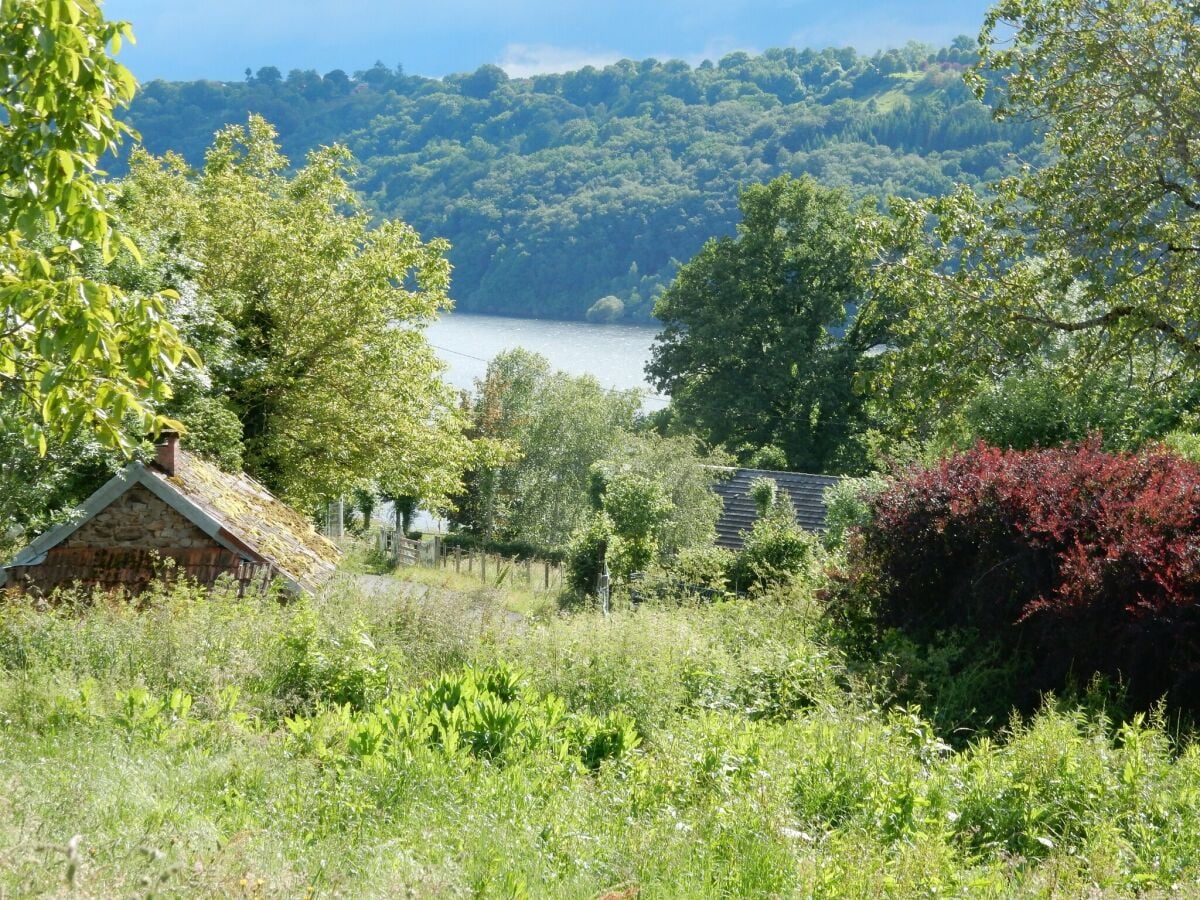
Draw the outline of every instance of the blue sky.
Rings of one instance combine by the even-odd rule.
[[[232,80],[241,78],[245,68],[275,65],[285,73],[291,68],[356,71],[381,60],[391,66],[401,63],[409,74],[439,76],[496,62],[515,76],[604,64],[622,58],[682,58],[694,63],[735,50],[755,51],[777,46],[820,47],[850,45],[868,51],[918,41],[942,45],[958,34],[976,35],[988,4],[982,0],[616,0],[609,2],[566,0],[275,0],[108,0],[104,7],[108,18],[131,20],[139,44],[121,53],[121,59],[143,81],[159,78]]]

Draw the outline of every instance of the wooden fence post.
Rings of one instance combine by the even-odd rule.
[[[461,547],[457,546],[454,548],[455,564],[455,571],[457,575],[461,572]]]

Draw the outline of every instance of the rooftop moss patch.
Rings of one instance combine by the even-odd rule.
[[[275,497],[262,485],[243,473],[228,473],[191,454],[181,453],[181,462],[171,476],[153,469],[152,473],[220,523],[235,537],[303,587],[311,589],[333,573],[338,561],[339,551],[335,544],[316,532],[308,519]]]

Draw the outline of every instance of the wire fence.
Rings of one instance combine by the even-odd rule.
[[[384,552],[399,566],[418,566],[443,570],[478,579],[482,583],[497,587],[525,588],[532,591],[557,592],[562,590],[564,582],[564,569],[562,565],[549,560],[508,556],[460,547],[447,547],[438,535],[427,540],[417,541],[401,536],[393,529],[384,529],[379,534],[379,549]]]

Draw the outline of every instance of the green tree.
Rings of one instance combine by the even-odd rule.
[[[652,431],[640,430],[622,436],[619,443],[601,464],[601,469],[611,475],[625,473],[635,474],[657,485],[667,499],[668,513],[656,528],[655,538],[660,556],[673,557],[687,548],[708,546],[714,541],[716,524],[722,508],[720,499],[711,489],[714,478],[713,465],[724,464],[728,459],[704,454],[696,439],[690,436],[663,437]]]
[[[357,88],[340,72],[327,73],[319,90],[298,77],[279,82],[151,83],[136,98],[131,117],[156,153],[174,148],[199,167],[212,133],[254,108],[277,123],[287,155],[299,160],[312,148],[345,141],[364,163],[355,185],[380,216],[395,217],[450,240],[459,310],[583,319],[594,300],[612,294],[624,303],[623,321],[650,321],[654,295],[672,279],[677,261],[694,257],[709,236],[731,233],[738,219],[737,189],[787,173],[813,175],[858,197],[895,193],[909,198],[943,194],[958,181],[977,184],[1015,168],[1034,151],[1039,129],[1022,122],[996,122],[962,82],[960,69],[975,53],[911,46],[886,56],[897,77],[881,76],[878,59],[843,50],[771,50],[717,67],[648,60],[574,72],[507,79],[493,67],[436,80],[405,74],[381,64],[358,74]]]
[[[0,425],[45,453],[51,442],[64,442],[81,431],[90,431],[107,445],[129,449],[133,440],[160,424],[154,407],[169,396],[168,378],[189,353],[166,316],[167,298],[157,294],[124,293],[93,275],[95,257],[110,261],[122,247],[135,254],[136,247],[114,221],[96,164],[131,131],[115,118],[118,108],[127,104],[136,90],[132,75],[110,57],[131,34],[128,24],[105,22],[94,0],[6,0],[0,7],[0,304],[4,310],[0,333]]]
[[[637,391],[608,391],[589,376],[576,377],[551,371],[543,357],[519,349],[498,355],[489,365],[485,379],[479,384],[473,413],[475,433],[508,444],[514,454],[506,464],[481,468],[471,476],[472,491],[460,505],[471,516],[461,515],[457,521],[480,534],[553,548],[563,547],[587,514],[590,468],[622,442],[624,435],[633,429],[639,402]]]
[[[866,362],[863,355],[880,337],[854,311],[865,295],[866,259],[856,238],[857,220],[844,193],[820,187],[813,180],[784,178],[745,190],[740,201],[744,219],[735,237],[712,240],[686,265],[655,306],[655,313],[664,323],[647,370],[660,390],[669,391],[677,420],[710,442],[749,452],[771,444],[782,450],[791,468],[812,471],[836,471],[859,467],[852,440],[864,421],[863,398],[854,388],[855,374]]]
[[[1200,8],[1168,0],[1002,0],[987,17],[980,42],[980,60],[970,79],[979,96],[993,102],[996,117],[1036,122],[1047,128],[1048,164],[997,182],[986,198],[965,187],[937,201],[896,201],[891,220],[876,223],[875,246],[879,290],[907,300],[911,309],[891,332],[898,352],[890,355],[876,390],[913,436],[928,435],[979,391],[1050,361],[1060,384],[1082,384],[1098,372],[1116,372],[1136,394],[1170,396],[1189,407],[1196,392],[1200,344],[1195,325],[1200,316],[1200,159],[1196,152],[1195,122],[1200,121],[1200,87],[1193,76],[1200,65]]]
[[[195,178],[176,156],[161,160],[139,153],[123,189],[128,213],[169,262],[162,271],[215,310],[219,347],[209,370],[212,393],[234,411],[241,424],[246,469],[292,500],[308,504],[376,483],[395,496],[412,495],[437,504],[459,489],[461,472],[472,453],[452,391],[440,379],[441,366],[422,335],[422,326],[447,305],[449,270],[443,241],[423,243],[413,229],[397,220],[373,226],[347,183],[352,163],[345,148],[331,147],[312,152],[303,166],[290,176],[270,125],[256,116],[245,126],[231,126],[219,132],[202,171]]]

